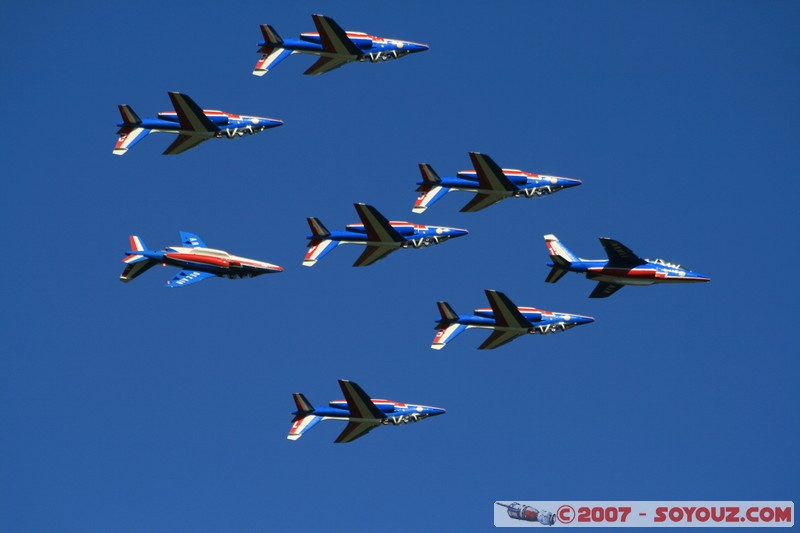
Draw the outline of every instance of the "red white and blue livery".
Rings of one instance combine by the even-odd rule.
[[[436,326],[437,332],[430,348],[437,350],[444,348],[448,342],[467,329],[474,328],[491,329],[492,333],[479,347],[479,349],[495,349],[524,335],[531,334],[545,335],[568,330],[576,326],[593,322],[594,317],[544,310],[532,307],[518,307],[502,292],[491,290],[485,290],[491,308],[482,308],[474,310],[473,314],[458,315],[447,302],[436,302],[441,316]]]
[[[339,420],[346,421],[347,425],[335,441],[337,443],[347,443],[363,436],[376,427],[392,424],[396,426],[422,420],[429,417],[444,414],[446,409],[421,405],[410,404],[380,399],[371,399],[356,383],[345,380],[339,380],[339,384],[344,395],[344,400],[331,401],[327,407],[314,408],[302,393],[292,394],[298,410],[293,412],[294,417],[287,439],[296,440],[322,420]]]
[[[475,193],[474,197],[460,210],[464,212],[473,212],[482,210],[506,198],[535,198],[552,194],[561,190],[581,185],[581,180],[526,172],[515,169],[502,169],[487,155],[470,151],[469,156],[475,169],[459,171],[455,177],[439,177],[430,165],[424,163],[419,165],[423,180],[417,182],[419,195],[412,210],[415,213],[422,213],[449,192],[460,191]]]
[[[283,125],[283,121],[278,119],[234,114],[216,110],[203,110],[187,95],[170,91],[169,95],[175,110],[158,113],[157,118],[140,119],[129,105],[118,105],[123,121],[117,124],[120,128],[118,132],[119,137],[113,152],[117,155],[124,155],[132,147],[150,133],[157,132],[175,133],[179,137],[162,153],[166,155],[175,155],[186,151],[212,138],[224,138],[231,139],[258,133],[267,129]]]
[[[554,284],[568,272],[572,272],[585,274],[587,279],[599,281],[589,298],[606,298],[626,285],[637,285],[641,286],[664,283],[693,283],[710,281],[709,277],[683,268],[679,265],[660,259],[650,260],[638,256],[618,241],[608,238],[599,239],[607,254],[609,260],[592,260],[580,258],[567,249],[553,234],[544,237],[552,261],[547,264],[552,268],[545,281]]]
[[[312,15],[317,32],[301,33],[299,39],[282,39],[272,26],[264,24],[261,28],[264,40],[259,43],[261,56],[252,73],[257,76],[262,76],[290,55],[299,53],[312,55],[320,57],[304,74],[309,75],[320,75],[352,62],[364,62],[368,60],[374,63],[402,57],[410,54],[427,50],[428,46],[424,44],[396,39],[379,37],[356,31],[345,31],[332,19],[323,15]]]
[[[119,280],[127,283],[157,264],[173,266],[181,268],[180,272],[167,282],[166,287],[183,287],[213,277],[226,277],[232,279],[255,277],[265,274],[282,272],[283,268],[273,264],[233,255],[225,251],[208,248],[198,236],[188,232],[180,231],[182,246],[171,246],[159,251],[149,250],[138,236],[130,236],[130,247],[123,262],[127,264]]]
[[[307,218],[312,233],[309,238],[309,249],[303,262],[304,266],[310,267],[340,244],[356,244],[365,245],[366,249],[352,266],[368,266],[384,258],[393,251],[403,248],[421,248],[441,243],[452,238],[463,236],[469,234],[466,229],[416,224],[402,221],[389,221],[374,207],[361,203],[355,203],[355,208],[362,222],[347,225],[344,231],[329,231],[318,218]]]

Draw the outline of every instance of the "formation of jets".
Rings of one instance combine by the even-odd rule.
[[[452,238],[467,235],[468,230],[439,226],[430,226],[398,221],[389,221],[374,207],[361,203],[355,203],[355,208],[362,223],[348,224],[343,231],[329,231],[318,218],[307,218],[312,233],[309,238],[309,249],[303,262],[304,266],[310,267],[340,244],[361,244],[367,247],[353,265],[357,267],[370,265],[385,257],[392,252],[402,248],[420,248],[441,243]]]
[[[339,443],[347,443],[359,438],[378,426],[392,424],[396,426],[413,422],[417,422],[429,417],[444,414],[446,409],[421,405],[401,403],[390,400],[371,399],[358,384],[347,380],[339,380],[339,384],[346,399],[329,402],[328,407],[314,408],[302,393],[294,393],[293,396],[297,409],[291,414],[295,415],[287,439],[296,440],[322,420],[340,420],[349,422],[334,442]]]
[[[319,58],[304,74],[320,75],[352,62],[380,62],[427,50],[429,46],[415,42],[377,37],[361,32],[344,30],[328,16],[312,15],[317,32],[301,33],[299,39],[282,39],[271,25],[261,25],[260,57],[252,74],[262,76],[292,54],[309,54]],[[158,113],[157,118],[141,119],[129,105],[120,105],[119,138],[112,153],[121,156],[151,132],[166,132],[178,135],[163,155],[180,154],[212,138],[238,138],[283,125],[283,120],[201,109],[188,95],[169,91],[174,110]],[[422,180],[417,182],[418,197],[411,211],[420,214],[452,190],[475,194],[460,211],[477,212],[508,198],[536,198],[581,185],[581,180],[502,168],[487,154],[468,153],[474,169],[460,171],[454,176],[439,177],[429,164],[419,164]],[[311,233],[303,265],[311,267],[340,244],[360,244],[366,247],[353,266],[369,266],[401,248],[423,248],[469,234],[466,229],[387,220],[375,207],[357,202],[355,208],[361,222],[347,225],[344,230],[329,231],[318,218],[307,218]],[[490,307],[477,309],[472,314],[458,315],[447,302],[437,302],[440,316],[431,348],[439,350],[467,328],[492,330],[479,349],[495,349],[527,334],[548,335],[595,321],[593,317],[517,306],[501,291],[485,290]],[[710,278],[665,261],[642,259],[616,240],[601,238],[608,260],[585,260],[573,254],[552,235],[544,235],[551,260],[547,282],[555,283],[568,272],[580,273],[599,283],[589,297],[606,298],[624,286],[663,283],[707,282]],[[167,283],[168,287],[184,287],[211,277],[243,278],[284,271],[280,266],[209,248],[197,235],[181,231],[181,246],[171,246],[159,251],[147,249],[138,236],[131,236],[121,280],[127,283],[159,263],[182,269]],[[296,440],[322,420],[341,420],[348,423],[336,440],[337,444],[354,441],[380,425],[401,425],[445,413],[445,409],[370,398],[354,381],[338,380],[345,399],[330,402],[327,407],[314,408],[302,393],[293,394],[296,407],[288,439]],[[497,502],[509,509],[509,514],[524,512],[543,523],[543,513]]]
[[[181,231],[180,235],[183,246],[171,246],[160,251],[148,250],[139,237],[134,235],[130,236],[130,249],[123,260],[126,266],[119,279],[127,283],[157,264],[175,266],[183,269],[167,283],[167,287],[183,287],[211,277],[224,277],[235,279],[259,276],[265,274],[283,272],[283,267],[256,260],[232,255],[225,251],[208,248],[197,235]]]
[[[409,54],[429,50],[427,45],[410,41],[379,37],[356,31],[345,31],[331,18],[316,14],[311,16],[318,32],[301,33],[299,39],[282,39],[271,25],[260,25],[264,40],[258,43],[261,56],[254,68],[253,75],[262,76],[290,55],[300,53],[320,57],[304,74],[309,75],[320,75],[340,67],[348,63],[369,61],[376,62],[399,58]]]
[[[120,128],[118,132],[120,136],[113,151],[114,155],[123,155],[138,142],[150,133],[157,132],[176,133],[178,136],[162,155],[176,155],[195,147],[207,140],[214,138],[226,138],[230,139],[258,133],[267,129],[283,125],[283,121],[277,119],[233,114],[215,110],[203,110],[187,95],[175,92],[168,92],[175,110],[158,113],[157,118],[140,119],[129,105],[118,105],[123,121],[117,124]]]

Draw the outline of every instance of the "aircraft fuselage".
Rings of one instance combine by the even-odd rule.
[[[558,266],[568,271],[585,274],[588,279],[620,285],[637,285],[642,286],[660,283],[685,283],[708,282],[709,278],[698,273],[684,269],[660,260],[649,261],[645,264],[630,268],[608,267],[608,260],[585,260],[578,262],[574,262],[567,266]],[[548,266],[552,267],[556,264],[549,261]]]
[[[236,278],[253,277],[268,273],[281,272],[284,268],[257,260],[231,255],[224,251],[205,248],[170,247],[160,251],[128,251],[129,255],[135,254],[142,255],[154,261],[188,270],[207,272],[221,277]]]

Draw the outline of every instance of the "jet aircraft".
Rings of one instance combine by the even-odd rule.
[[[366,249],[352,266],[368,266],[385,257],[390,253],[401,248],[419,248],[433,244],[439,244],[449,239],[465,235],[469,232],[463,229],[415,224],[399,221],[389,221],[374,207],[361,203],[353,204],[361,220],[361,224],[348,224],[344,231],[329,231],[318,218],[307,218],[312,234],[306,238],[310,239],[309,246],[303,265],[310,267],[340,244],[366,244]]]
[[[680,266],[660,259],[651,260],[641,258],[624,245],[615,240],[608,238],[599,239],[608,256],[608,260],[589,260],[580,258],[567,249],[553,234],[544,236],[552,261],[547,263],[552,268],[545,281],[554,284],[568,272],[584,273],[588,279],[599,281],[589,298],[604,298],[610,296],[625,285],[650,285],[658,283],[680,283],[709,282],[710,278],[701,274],[681,268]]]
[[[198,282],[211,277],[226,277],[233,279],[258,276],[264,274],[282,272],[282,267],[264,262],[232,255],[222,250],[211,249],[196,235],[181,231],[182,246],[171,246],[160,251],[148,250],[142,241],[138,236],[130,236],[131,249],[123,261],[127,265],[120,277],[121,281],[127,283],[157,264],[176,266],[183,269],[167,283],[166,287],[181,287]]]
[[[175,111],[159,112],[156,119],[150,118],[140,119],[129,105],[118,105],[123,121],[117,124],[121,128],[117,131],[120,136],[113,151],[114,155],[123,155],[138,142],[152,132],[177,133],[178,137],[163,153],[163,155],[175,155],[186,151],[211,138],[233,138],[256,134],[267,129],[283,125],[283,121],[276,119],[232,114],[216,110],[203,110],[187,95],[175,92],[168,92]]]
[[[254,68],[253,75],[262,76],[290,55],[298,53],[315,55],[320,57],[304,74],[309,75],[320,75],[340,67],[350,62],[362,62],[369,60],[374,63],[402,57],[408,54],[428,50],[428,45],[407,41],[373,36],[362,32],[345,31],[331,18],[316,14],[312,16],[317,32],[301,33],[299,39],[282,39],[271,25],[260,25],[264,40],[259,43],[261,56]]]
[[[487,155],[471,151],[469,155],[475,169],[459,171],[455,177],[440,178],[429,164],[419,164],[422,180],[417,182],[419,195],[412,210],[415,213],[421,213],[449,192],[454,191],[472,192],[477,194],[460,211],[465,212],[473,212],[481,210],[507,198],[534,198],[554,193],[564,189],[581,185],[581,180],[561,177],[530,173],[515,169],[502,169]]]
[[[331,401],[328,407],[314,408],[302,393],[294,393],[293,397],[298,409],[291,414],[295,415],[287,439],[296,440],[322,420],[343,420],[349,423],[334,442],[338,443],[347,443],[363,436],[373,429],[381,425],[395,424],[395,426],[411,422],[417,422],[431,416],[444,414],[445,410],[441,408],[402,403],[389,400],[371,399],[356,383],[346,380],[338,380],[345,398],[344,400]]]
[[[491,290],[485,290],[491,308],[476,309],[472,315],[458,315],[447,302],[436,302],[441,316],[436,326],[437,332],[430,348],[439,350],[464,330],[472,328],[481,328],[493,330],[490,336],[480,345],[478,349],[495,349],[521,336],[528,334],[539,334],[543,335],[564,331],[576,326],[593,322],[594,318],[587,316],[548,311],[530,307],[518,307],[502,292]]]

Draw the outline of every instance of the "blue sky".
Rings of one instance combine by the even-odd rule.
[[[796,247],[800,42],[795,35],[800,8],[793,2],[435,2],[403,3],[184,3],[13,4],[4,10],[2,110],[2,241],[5,249],[0,370],[0,527],[9,531],[73,531],[488,530],[495,500],[796,500],[800,492],[798,386]],[[430,51],[383,65],[353,64],[319,78],[301,75],[313,59],[294,55],[261,79],[251,75],[262,22],[288,37],[311,30],[314,11],[334,17],[344,28],[428,43]],[[234,142],[216,141],[174,158],[160,155],[173,138],[153,134],[123,157],[112,156],[119,103],[128,103],[143,117],[169,108],[168,90],[186,92],[205,108],[284,119],[286,126]],[[469,167],[468,150],[488,153],[502,166],[583,179],[583,186],[545,199],[507,201],[475,215],[457,212],[470,196],[454,193],[421,215],[411,214],[418,163],[428,162],[442,175]],[[422,251],[403,251],[365,270],[352,268],[358,248],[338,248],[312,269],[302,267],[308,216],[318,216],[331,230],[357,220],[352,202],[372,203],[391,219],[468,228],[470,236]],[[623,289],[608,300],[588,300],[593,284],[575,274],[547,285],[545,233],[554,233],[581,257],[604,257],[597,236],[614,237],[645,257],[662,257],[711,276],[711,284]],[[430,351],[437,300],[447,300],[460,313],[485,305],[483,289],[504,290],[517,304],[592,315],[596,322],[561,335],[524,338],[491,353],[475,350],[486,334],[468,330],[442,352]],[[243,281],[209,280],[183,290],[162,288],[176,270],[155,268],[128,285],[118,282],[128,235],[137,234],[153,249],[177,243],[179,229],[198,233],[210,246],[282,265],[285,273]],[[338,378],[352,379],[375,397],[446,407],[447,415],[406,427],[381,429],[350,445],[332,444],[342,425],[326,421],[297,442],[286,441],[296,391],[318,405],[339,397]]]

